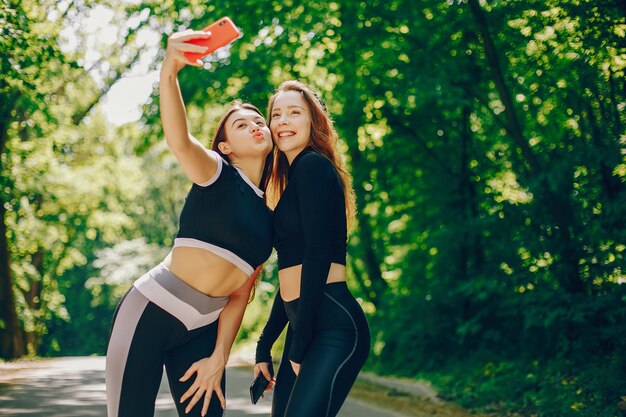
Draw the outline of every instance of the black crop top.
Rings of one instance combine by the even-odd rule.
[[[175,246],[195,246],[209,250],[230,261],[250,275],[254,269],[265,261],[270,256],[272,249],[272,212],[265,204],[262,192],[239,170],[225,161],[217,154],[219,159],[217,175],[205,186],[193,184],[188,194],[180,216],[180,226],[176,238]]]
[[[308,147],[299,154],[290,165],[287,185],[274,212],[274,242],[278,256],[279,270],[302,263],[301,286],[296,323],[292,323],[294,336],[289,358],[297,363],[301,363],[312,334],[316,313],[326,282],[331,263],[346,264],[347,233],[344,194],[340,178],[335,168],[329,160]]]

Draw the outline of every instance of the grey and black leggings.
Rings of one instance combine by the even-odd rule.
[[[288,357],[292,336],[291,323],[288,329],[284,352],[276,378],[272,407],[272,417],[332,417],[337,415],[368,356],[370,348],[370,332],[365,316],[360,306],[350,292],[345,282],[326,284],[316,319],[316,326],[312,341],[306,351],[298,376],[293,371]],[[287,317],[293,324],[298,306],[298,300],[282,303]],[[281,316],[280,306],[275,304],[271,314]],[[258,350],[257,362],[267,361]],[[272,330],[265,328],[264,334],[271,337]],[[260,340],[261,350],[266,348]]]
[[[199,401],[188,415],[184,412],[187,402],[181,405],[179,400],[193,382],[194,376],[185,382],[178,381],[194,362],[211,355],[214,349],[217,336],[218,318],[229,298],[213,298],[199,292],[178,279],[164,265],[159,265],[137,281],[126,294],[118,306],[115,315],[107,352],[105,377],[106,381],[108,417],[150,417],[154,415],[156,400],[164,366],[166,370],[170,387],[179,416],[200,416],[203,401]],[[213,393],[207,416],[221,416],[223,412],[218,397]],[[222,390],[225,390],[225,379],[222,379]]]

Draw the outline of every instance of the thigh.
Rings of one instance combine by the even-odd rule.
[[[333,381],[331,395],[329,399],[326,417],[333,417],[337,415],[348,395],[357,377],[367,358],[369,351],[369,332],[363,334],[359,333],[354,349],[347,359],[339,367]]]
[[[296,378],[296,376],[291,366],[291,364],[288,358],[288,354],[291,346],[292,334],[291,328],[288,326],[283,353],[276,377],[272,402],[272,406],[271,417],[284,417],[287,406]]]
[[[160,309],[152,304],[135,289],[131,289],[120,303],[115,317],[107,351],[105,376],[106,382],[108,417],[126,417],[142,415],[150,416],[154,414],[155,402],[162,376],[164,349],[164,342],[163,331],[154,331],[160,324]]]
[[[183,395],[191,386],[195,380],[196,374],[184,382],[178,381],[195,361],[211,356],[214,350],[217,337],[218,322],[217,321],[208,325],[194,337],[182,345],[175,348],[171,349],[166,352],[165,364],[171,392],[178,411],[179,416],[184,416],[193,415],[200,416],[204,401],[201,398],[192,409],[189,414],[185,414],[185,409],[189,402],[189,400],[181,404],[180,399]],[[206,416],[212,417],[217,416],[221,417],[223,413],[219,399],[215,393],[213,393],[210,402],[208,412]],[[225,393],[225,373],[221,382],[222,391]]]
[[[343,294],[338,290],[336,295],[325,294],[327,301],[333,301],[326,306],[337,306],[335,318],[341,315],[350,320],[345,320],[345,337],[338,336],[335,345],[340,346],[341,342],[345,343],[344,347],[350,349],[350,353],[340,365],[332,383],[332,389],[328,404],[327,417],[332,417],[336,416],[348,395],[355,381],[369,354],[370,346],[370,333],[366,318],[361,308],[346,288]],[[333,343],[330,337],[327,342]],[[326,317],[326,321],[330,321],[330,317]],[[347,331],[351,327],[354,331]]]
[[[308,350],[294,385],[287,407],[285,415],[289,417],[323,417],[329,415],[332,402],[337,402],[335,391],[337,387],[337,379],[340,372],[352,355],[355,337],[354,333],[338,331],[316,336]],[[339,402],[343,403],[344,398]]]

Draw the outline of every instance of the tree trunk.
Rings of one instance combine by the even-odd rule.
[[[485,15],[477,0],[468,0],[471,11],[478,26],[483,42],[486,57],[494,78],[494,81],[500,97],[505,108],[504,112],[506,117],[507,125],[507,130],[520,150],[528,167],[534,172],[540,172],[540,164],[536,156],[532,151],[523,133],[522,125],[517,116],[513,100],[509,89],[505,81],[505,77],[495,45],[489,31]]]
[[[501,65],[497,50],[490,33],[485,14],[477,0],[468,0],[468,4],[480,31],[487,60],[493,76],[499,96],[504,105],[507,123],[507,131],[520,150],[529,169],[530,175],[541,178],[536,187],[537,198],[545,208],[546,214],[554,227],[554,241],[559,245],[553,249],[560,259],[553,267],[554,275],[566,291],[573,293],[578,293],[584,291],[586,286],[581,277],[578,263],[583,251],[574,238],[576,227],[576,219],[574,215],[574,208],[568,198],[567,191],[560,187],[556,190],[552,189],[547,179],[543,173],[541,163],[530,147],[524,136],[522,125],[517,116],[511,93],[505,81],[505,72]]]
[[[351,158],[351,164],[353,180],[356,196],[358,227],[358,235],[370,284],[369,288],[363,288],[363,292],[367,292],[374,305],[378,304],[381,295],[386,291],[388,286],[382,277],[381,264],[379,256],[376,252],[373,244],[372,229],[369,217],[363,210],[366,205],[364,183],[369,175],[369,168],[366,161],[362,156],[358,148],[358,129],[363,118],[363,105],[357,85],[358,76],[356,72],[358,65],[357,50],[358,38],[358,28],[357,11],[354,3],[347,3],[342,12],[342,49],[344,60],[344,82],[336,89],[342,91],[337,95],[343,102],[343,112],[338,118],[341,122],[343,137],[348,145],[348,151]]]
[[[2,189],[0,192],[0,358],[9,359],[17,358],[26,354],[22,330],[17,317],[12,278],[10,263],[10,257],[8,243],[6,221],[6,195]],[[6,146],[8,126],[5,121],[8,119],[3,119],[0,123],[0,155],[3,154]],[[0,159],[0,173],[4,174],[2,164]]]

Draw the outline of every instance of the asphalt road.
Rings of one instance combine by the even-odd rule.
[[[72,357],[46,360],[0,364],[0,416],[23,417],[106,417],[104,373],[104,357]],[[227,367],[227,404],[225,416],[230,417],[257,416],[270,416],[271,393],[255,405],[250,404],[248,389],[251,379],[250,370],[233,367]],[[401,415],[349,397],[340,413],[339,417],[401,417]],[[177,417],[175,407],[170,395],[166,380],[163,379],[158,397],[155,417]]]

